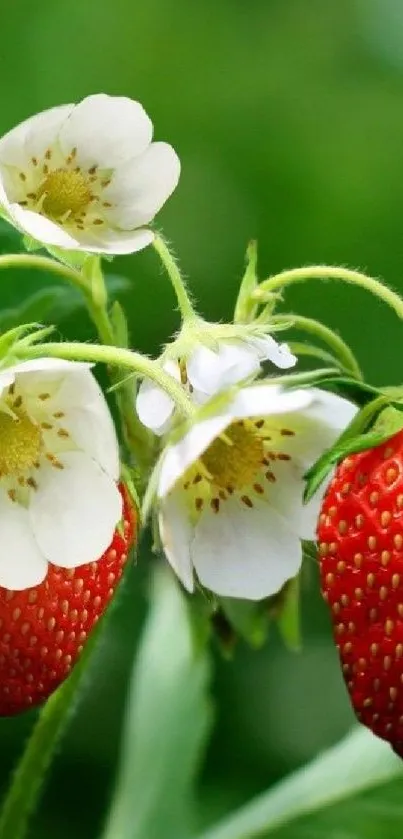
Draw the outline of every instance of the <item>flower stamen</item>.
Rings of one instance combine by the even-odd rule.
[[[246,486],[252,486],[260,469],[264,454],[263,443],[261,439],[256,433],[253,423],[246,420],[242,424],[233,423],[226,429],[225,434],[215,439],[201,457],[199,462],[206,468],[211,476],[211,481],[217,486],[223,489],[231,488],[239,490]]]
[[[20,411],[16,418],[11,417],[8,413],[0,412],[0,473],[5,476],[15,476],[33,467],[42,449],[42,435],[40,427],[32,422],[24,411]]]
[[[62,219],[68,213],[76,214],[86,208],[91,197],[91,191],[88,179],[79,171],[75,170],[57,169],[49,173],[41,186],[38,194],[39,200],[44,196],[42,203],[42,208],[45,213],[53,218]]]

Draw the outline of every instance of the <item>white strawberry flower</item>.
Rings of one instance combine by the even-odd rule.
[[[76,251],[113,254],[131,253],[147,246],[153,239],[153,233],[147,227],[177,185],[180,169],[178,157],[171,146],[163,142],[152,142],[153,126],[141,104],[128,98],[98,94],[87,97],[81,103],[58,106],[31,117],[0,138],[0,205],[4,214],[19,230],[45,245]]]
[[[258,600],[276,593],[288,579],[296,575],[302,560],[301,539],[313,540],[320,497],[303,506],[304,472],[333,443],[355,414],[356,407],[338,396],[315,389],[287,390],[275,385],[263,383],[241,388],[227,407],[199,420],[176,442],[169,443],[163,452],[157,472],[157,501],[160,538],[166,556],[187,590],[193,591],[195,573],[203,586],[222,596]]]
[[[288,369],[294,366],[297,360],[285,343],[279,344],[270,334],[259,337],[251,337],[244,339],[219,340],[215,351],[200,342],[181,366],[178,360],[167,359],[163,365],[164,369],[178,381],[183,381],[189,388],[195,402],[202,404],[220,391],[259,374],[262,361],[268,360],[277,368]],[[136,401],[136,410],[141,422],[159,436],[163,434],[169,429],[171,418],[175,408],[175,403],[160,387],[150,380],[144,379],[139,388]]]
[[[0,558],[0,586],[19,590],[39,584],[47,576],[48,562],[64,568],[73,568],[99,559],[110,543],[116,526],[121,517],[122,503],[117,484],[119,473],[119,449],[114,426],[104,397],[87,364],[42,358],[24,362],[0,371],[0,539],[2,547]]]

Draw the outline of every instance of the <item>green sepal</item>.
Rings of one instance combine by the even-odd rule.
[[[46,248],[47,252],[63,264],[73,269],[81,270],[87,259],[91,257],[84,251],[72,251],[48,245]]]
[[[23,239],[23,246],[27,252],[34,252],[43,249],[43,244],[39,242],[32,237],[24,234]]]
[[[234,323],[249,323],[254,320],[258,309],[258,304],[251,298],[258,285],[257,268],[257,241],[251,241],[248,246],[246,254],[246,268],[241,283],[234,313]]]
[[[29,345],[38,342],[49,335],[53,330],[54,326],[45,327],[41,327],[42,324],[34,323],[17,326],[9,330],[0,336],[0,362],[1,366],[7,366],[7,364],[14,363],[14,358],[8,358],[8,356],[12,356],[18,352],[18,347],[25,345]]]
[[[134,470],[124,463],[121,463],[121,478],[126,487],[128,491],[133,504],[136,509],[137,513],[139,513],[141,504],[138,492],[136,486],[137,476]]]

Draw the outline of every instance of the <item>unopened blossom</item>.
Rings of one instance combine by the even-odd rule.
[[[153,233],[147,227],[177,185],[180,169],[178,157],[171,146],[163,142],[152,142],[153,124],[140,103],[127,98],[98,94],[87,97],[81,103],[57,106],[31,117],[0,138],[0,207],[6,216],[19,230],[45,245],[89,252],[115,254],[129,253],[142,249],[152,241]]]
[[[200,343],[195,348],[188,358],[181,365],[178,360],[167,359],[164,364],[164,369],[178,381],[183,381],[188,387],[195,402],[202,404],[219,391],[255,376],[259,373],[262,361],[269,361],[278,369],[288,369],[296,365],[297,359],[290,351],[286,343],[279,344],[270,334],[259,337],[251,337],[247,339],[219,340],[215,351]],[[150,380],[146,379],[140,385],[136,401],[136,409],[141,422],[156,434],[161,435],[168,430],[175,405],[169,395]]]
[[[122,501],[117,485],[119,473],[119,451],[114,426],[104,397],[87,364],[42,358],[25,362],[0,371],[0,540],[2,548],[0,558],[0,586],[19,590],[39,584],[47,576],[48,562],[64,568],[72,568],[97,560],[111,542],[116,525],[121,517]]]
[[[302,560],[301,539],[313,540],[320,497],[303,506],[304,473],[326,449],[331,446],[356,412],[354,405],[339,397],[316,389],[285,390],[275,385],[263,383],[241,388],[226,408],[199,420],[177,441],[168,444],[161,457],[156,489],[160,538],[165,554],[185,587],[192,592],[196,574],[202,586],[224,596],[258,600],[276,593],[288,579],[297,574]]]

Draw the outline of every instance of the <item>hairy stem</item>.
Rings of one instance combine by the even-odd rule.
[[[35,358],[42,357],[45,351],[47,356],[76,361],[98,362],[124,369],[129,370],[138,375],[150,378],[170,396],[183,416],[191,416],[194,411],[194,407],[180,384],[171,376],[163,370],[159,363],[148,358],[140,353],[114,346],[109,346],[76,342],[66,342],[64,343],[49,343],[42,345],[24,347],[24,358]]]
[[[403,319],[403,301],[398,294],[374,278],[368,276],[361,272],[337,266],[315,265],[285,271],[275,275],[262,282],[251,296],[257,301],[264,302],[272,293],[292,284],[306,281],[312,279],[334,279],[339,280],[362,287],[376,296],[391,307],[399,317]]]
[[[169,250],[165,242],[161,236],[156,235],[153,242],[153,246],[160,258],[165,268],[176,295],[179,307],[183,320],[195,319],[196,314],[190,299],[186,286],[175,259]]]
[[[336,356],[340,361],[345,371],[357,379],[362,380],[362,374],[354,355],[350,348],[338,334],[328,327],[314,319],[298,315],[278,314],[271,317],[271,323],[278,324],[290,324],[290,326],[306,332],[318,338],[328,345]]]

